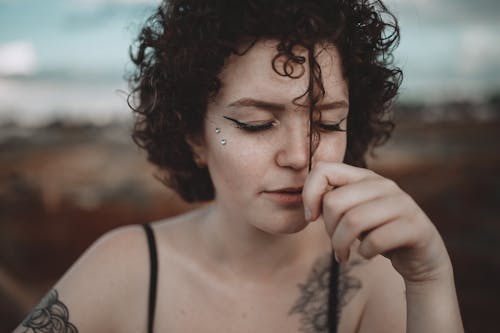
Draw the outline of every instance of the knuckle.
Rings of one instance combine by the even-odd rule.
[[[392,179],[384,178],[383,182],[386,187],[391,190],[398,190],[400,189],[398,184],[393,180]]]
[[[399,200],[401,204],[402,205],[406,208],[408,213],[414,216],[418,215],[419,209],[418,205],[416,205],[412,197],[407,193],[403,191],[402,190],[399,194]]]
[[[350,211],[345,214],[343,218],[344,222],[344,227],[351,231],[357,231],[357,230],[359,227],[360,223],[359,218],[359,214],[358,214],[354,211]]]
[[[418,208],[418,207],[415,202],[411,195],[406,192],[402,191],[401,192],[403,196],[405,201],[407,201],[407,203],[412,205],[416,207],[414,208]]]
[[[411,246],[417,246],[422,243],[422,244],[426,242],[427,239],[429,239],[429,236],[432,232],[430,227],[426,225],[418,224],[419,225],[415,225],[414,230],[408,237],[408,244]]]
[[[421,225],[421,233],[420,237],[424,238],[422,239],[427,239],[431,237],[431,236],[434,232],[435,229],[434,226],[430,223],[426,224]]]
[[[374,179],[381,178],[381,176],[374,171],[370,169],[364,169],[366,170],[366,174],[365,178],[370,179]]]
[[[419,206],[418,206],[410,195],[405,193],[403,196],[403,200],[402,198],[403,203],[407,208],[408,213],[413,215],[414,216],[418,216],[420,211],[420,210]]]

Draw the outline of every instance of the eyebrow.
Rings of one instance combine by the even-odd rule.
[[[253,107],[269,111],[282,111],[286,110],[286,106],[284,104],[274,103],[256,99],[250,98],[242,98],[238,100],[231,103],[226,106],[231,107]],[[348,103],[344,100],[339,100],[341,101],[336,101],[324,104],[316,105],[316,110],[329,110],[349,108]]]

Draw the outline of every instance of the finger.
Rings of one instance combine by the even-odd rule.
[[[323,194],[328,191],[333,187],[341,186],[359,181],[367,177],[375,175],[373,171],[348,165],[343,163],[323,162],[318,162],[306,179],[303,190],[303,198],[304,208],[306,212],[306,219],[311,221],[317,219],[321,212],[321,205]]]
[[[344,214],[335,229],[332,236],[332,246],[338,257],[344,260],[348,259],[349,248],[356,238],[367,237],[372,232],[383,225],[404,215],[407,210],[408,204],[406,200],[400,195],[394,195],[375,199],[361,204],[353,208]]]
[[[397,249],[405,247],[410,247],[416,244],[420,237],[420,232],[405,219],[396,219],[370,232],[364,239],[358,247],[358,253],[368,260],[379,254],[387,254]]]
[[[367,179],[335,189],[324,194],[322,202],[322,214],[327,232],[331,237],[336,226],[342,217],[347,211],[364,202],[370,201],[381,197],[390,195],[400,190],[396,183],[386,178],[380,177],[376,177]]]

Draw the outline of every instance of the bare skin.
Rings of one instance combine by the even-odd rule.
[[[412,199],[391,181],[369,170],[343,164],[347,141],[345,119],[349,112],[347,83],[343,77],[338,53],[332,44],[319,47],[317,60],[322,69],[326,96],[318,107],[321,112],[321,139],[312,159],[312,170],[309,174],[309,115],[307,106],[297,106],[291,102],[307,88],[308,76],[295,79],[279,76],[272,69],[270,64],[276,50],[274,41],[265,41],[256,44],[246,55],[231,57],[220,75],[224,87],[218,97],[208,105],[204,136],[188,138],[199,165],[208,167],[216,190],[216,198],[212,203],[188,214],[153,224],[158,246],[159,271],[155,331],[166,332],[325,332],[325,277],[328,271],[329,257],[334,250],[342,262],[339,291],[340,305],[339,332],[463,332],[454,286],[451,263],[445,247],[435,227]],[[142,332],[147,328],[148,265],[149,255],[144,231],[135,225],[111,232],[96,242],[56,285],[58,300],[69,310],[65,320],[81,332]],[[24,322],[16,332],[34,329]],[[257,130],[248,130],[248,126],[257,126]]]
[[[322,274],[329,271],[331,253],[327,241],[324,248],[318,247],[318,255],[267,276],[241,276],[225,267],[221,267],[218,260],[208,259],[202,238],[203,230],[203,218],[211,207],[205,207],[174,219],[154,223],[153,227],[159,246],[159,285],[155,324],[155,331],[168,332],[187,332],[191,331],[218,332],[274,332],[279,331],[302,332],[326,332],[315,318],[324,316],[325,306],[318,310],[312,305],[324,303],[328,291],[324,286],[316,283]],[[68,313],[64,321],[68,327],[72,324],[77,332],[132,332],[145,331],[147,314],[148,272],[148,252],[144,231],[139,226],[128,226],[108,233],[96,242],[55,286],[58,302],[66,307]],[[366,278],[374,275],[376,265],[385,262],[384,258],[370,262],[354,255],[348,263],[342,264],[339,292],[341,316],[338,332],[357,332],[373,280]],[[39,327],[28,320],[41,310],[37,308],[20,326],[16,332],[37,332],[32,328]],[[50,313],[51,309],[44,300],[40,305]],[[55,329],[48,332],[60,332]]]

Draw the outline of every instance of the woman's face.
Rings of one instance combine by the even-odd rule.
[[[216,205],[224,210],[224,214],[233,219],[243,220],[268,233],[282,234],[300,231],[306,226],[301,198],[301,189],[308,174],[309,158],[309,107],[294,105],[292,101],[307,90],[309,81],[308,64],[302,69],[297,67],[293,73],[305,71],[304,75],[294,79],[278,75],[272,68],[272,60],[276,53],[276,41],[264,41],[258,43],[243,56],[231,56],[220,76],[222,88],[216,99],[208,105],[205,123],[205,133],[203,143],[195,149],[207,165],[214,184],[216,195]],[[334,129],[346,129],[348,109],[348,90],[346,82],[342,77],[341,64],[337,50],[332,44],[323,49],[317,48],[316,53],[321,52],[316,59],[321,67],[325,96],[316,106],[317,113],[321,113],[321,120],[319,124],[320,142],[312,157],[312,166],[319,161],[343,162],[346,146],[346,132]],[[297,101],[300,105],[307,105],[308,95]],[[302,50],[301,55],[307,58],[307,50]]]

